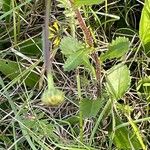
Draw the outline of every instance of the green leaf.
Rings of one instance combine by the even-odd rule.
[[[143,97],[147,97],[145,98],[149,101],[147,102],[150,102],[150,76],[146,77],[145,77],[141,79],[140,80],[138,83],[137,87],[138,95],[142,96]]]
[[[2,15],[0,16],[0,20],[1,20],[11,14],[12,14],[12,12],[16,10],[21,8],[23,6],[30,2],[32,0],[27,0],[23,3],[22,3],[14,8],[6,12]]]
[[[62,120],[68,123],[73,126],[74,125],[78,124],[80,119],[79,116],[75,115],[76,116],[70,116],[69,118]]]
[[[103,104],[104,101],[102,99],[98,98],[97,100],[93,100],[85,99],[81,100],[80,105],[80,111],[82,111],[83,117],[86,118],[96,117],[97,114],[101,108],[102,108]]]
[[[3,3],[3,11],[6,12],[10,11],[11,7],[11,0],[4,0],[2,1]],[[7,23],[9,23],[10,17],[10,15],[9,15],[5,17],[7,18],[6,19]]]
[[[8,145],[6,146],[10,146],[14,143],[12,142],[10,137],[4,133],[1,133],[0,135],[0,139],[1,143],[4,143]],[[3,149],[1,146],[0,148]],[[1,127],[2,127],[2,126],[1,125]]]
[[[20,49],[19,48],[20,52],[21,52],[27,55],[34,55],[32,56],[37,55],[41,55],[42,52],[39,50],[42,49],[42,43],[40,38],[32,38],[34,39],[29,39],[24,41],[18,45]]]
[[[146,54],[149,56],[150,56],[150,48],[149,50],[150,44],[150,2],[149,0],[145,0],[145,2],[142,12],[140,22],[139,31],[139,35],[143,45],[145,49]]]
[[[2,59],[0,59],[0,71],[10,79],[12,80],[16,78],[17,78],[17,76],[21,74],[23,70],[27,69],[23,67],[22,67],[21,63],[16,63],[18,62]],[[30,87],[36,86],[34,85],[39,81],[39,77],[36,73],[32,72],[29,73],[25,75],[27,76],[23,76],[22,79],[23,80],[25,80],[25,84]]]
[[[136,136],[132,130],[130,130],[125,126],[120,128],[116,130],[115,129],[115,133],[114,137],[113,142],[117,148],[122,149],[132,149],[133,146],[135,150],[136,149],[141,149],[141,146]],[[122,124],[122,122],[120,118],[118,117],[120,116],[116,116],[115,118],[116,126]],[[113,130],[112,133],[114,132]]]
[[[83,64],[83,57],[87,57],[85,56],[86,54],[85,49],[81,50],[80,50],[76,52],[69,56],[64,65],[64,70],[66,71],[70,71],[76,69],[79,65]]]
[[[74,0],[74,3],[76,7],[79,7],[85,5],[89,5],[100,4],[104,2],[106,0]]]
[[[53,129],[54,131],[54,127],[53,125],[48,123],[47,120],[41,119],[43,120],[38,120],[37,122],[37,119],[31,119],[33,118],[29,119],[31,118],[27,118],[23,120],[22,119],[23,124],[28,128],[35,132],[37,135],[41,136],[45,135],[44,136],[52,137],[54,136]]]
[[[119,58],[126,54],[128,52],[129,48],[129,42],[128,38],[122,37],[118,37],[114,40],[113,40],[111,44],[109,44],[108,49],[108,51],[100,56],[100,60],[103,61],[107,60],[105,59]]]
[[[83,44],[76,39],[77,38],[69,37],[64,37],[61,41],[60,46],[61,52],[66,56],[70,55],[79,50],[79,49],[83,49],[84,48]]]
[[[110,69],[107,71],[106,80],[106,86],[108,91],[112,97],[113,99],[117,100],[123,97],[123,96],[128,89],[129,89],[131,81],[130,74],[130,72],[127,66],[125,65],[119,64],[115,66],[114,66]]]
[[[120,103],[116,104],[117,108],[122,111],[123,115],[124,114],[130,115],[133,111],[134,110],[132,106],[127,105],[123,104],[118,104]]]
[[[64,70],[66,71],[70,71],[76,69],[79,65],[83,65],[87,67],[88,69],[92,70],[92,74],[93,73],[93,69],[89,61],[89,58],[88,54],[89,54],[91,50],[90,48],[86,48],[84,44],[78,41],[76,38],[70,36],[68,37],[64,37],[62,40],[60,45],[61,51],[67,58],[67,59],[64,65]]]

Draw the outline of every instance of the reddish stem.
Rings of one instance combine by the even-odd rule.
[[[88,28],[78,8],[77,10],[76,8],[75,12],[77,19],[79,23],[79,25],[83,32],[84,33],[87,44],[91,47],[93,47],[93,38],[91,32]],[[97,82],[97,96],[101,96],[101,66],[98,56],[99,55],[95,52],[93,52],[92,56],[95,61],[96,76]],[[70,1],[73,7],[73,0],[70,0]]]

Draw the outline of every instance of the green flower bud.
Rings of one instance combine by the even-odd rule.
[[[63,102],[64,100],[64,93],[61,91],[54,88],[53,89],[49,90],[51,89],[46,90],[43,94],[42,97],[42,103],[48,106],[57,106]]]
[[[64,100],[64,93],[61,91],[55,88],[52,74],[50,72],[47,76],[48,82],[48,88],[43,94],[41,99],[43,104],[47,105],[48,106],[57,106],[63,102]]]

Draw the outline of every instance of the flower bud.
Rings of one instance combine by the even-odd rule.
[[[43,104],[44,104],[48,106],[57,106],[63,102],[64,100],[64,93],[62,91],[58,90],[55,88],[54,88],[50,90],[49,89],[44,92],[42,96],[42,100],[41,98]]]

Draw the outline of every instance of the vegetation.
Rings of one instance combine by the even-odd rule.
[[[16,0],[0,0],[0,95],[0,150],[16,150],[29,149],[36,150],[40,149],[47,150],[51,149],[62,150],[101,150],[106,149],[110,150],[129,149],[141,149],[145,150],[150,148],[150,107],[150,49],[150,1],[130,0],[123,1],[99,0]]]

